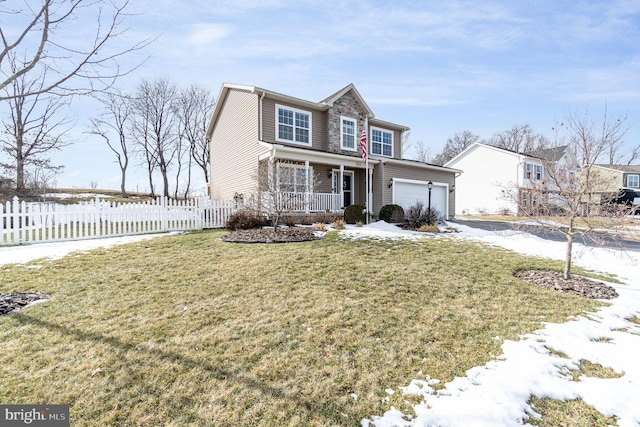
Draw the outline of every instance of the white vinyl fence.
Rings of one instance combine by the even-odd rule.
[[[40,202],[34,203],[20,202],[17,197],[0,207],[0,245],[86,239],[185,230],[200,230],[206,228],[222,228],[235,209],[233,202],[214,201],[208,198],[200,198],[180,201],[164,198],[143,202],[114,202],[97,198],[91,201],[70,205],[64,205],[52,202]]]

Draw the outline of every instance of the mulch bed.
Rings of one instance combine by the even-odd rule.
[[[234,230],[222,239],[227,242],[244,243],[275,243],[298,242],[316,240],[321,239],[312,228],[291,227],[279,229],[276,233],[272,228],[264,228],[245,230]]]
[[[45,294],[30,292],[19,292],[17,293],[6,293],[0,294],[0,315],[5,315],[22,308],[36,301],[50,298],[50,296]]]
[[[612,299],[618,297],[618,294],[613,287],[607,285],[601,282],[579,276],[571,276],[569,280],[564,279],[563,274],[558,272],[538,270],[519,270],[514,273],[514,276],[533,284],[552,290],[592,299]]]

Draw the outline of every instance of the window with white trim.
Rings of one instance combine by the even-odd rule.
[[[535,164],[531,163],[526,163],[525,166],[525,178],[533,180],[541,180],[542,178],[542,165]]]
[[[357,124],[356,120],[346,117],[341,116],[341,134],[341,149],[353,151],[357,151],[356,144],[356,134]]]
[[[308,172],[306,167],[303,165],[284,164],[278,163],[278,191],[289,192],[303,193],[308,191],[310,177],[313,176],[312,167],[309,167]]]
[[[640,175],[636,174],[628,174],[626,178],[626,186],[628,187],[639,188],[640,186]]]
[[[388,157],[393,157],[393,132],[387,130],[371,127],[371,145],[370,149],[372,154],[385,156]]]
[[[276,121],[277,125],[276,134],[276,140],[283,142],[290,142],[308,145],[311,145],[311,113],[309,112],[279,105],[276,105]]]

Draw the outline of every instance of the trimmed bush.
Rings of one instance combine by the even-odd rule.
[[[379,219],[384,221],[388,223],[400,223],[404,221],[405,214],[404,209],[400,206],[396,204],[388,204],[383,206],[380,210],[379,215]]]
[[[422,202],[417,202],[405,212],[405,218],[403,224],[403,228],[416,230],[425,225],[435,225],[439,219],[439,215],[437,211],[433,209],[425,209]]]
[[[252,229],[259,228],[265,225],[265,221],[263,217],[248,209],[242,209],[232,214],[227,222],[225,226],[226,229],[231,231],[240,230]]]
[[[365,206],[361,204],[353,204],[345,207],[344,219],[347,224],[356,224],[358,221],[363,222],[365,221],[365,216],[363,212],[365,208]]]

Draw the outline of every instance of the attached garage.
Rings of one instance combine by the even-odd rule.
[[[422,202],[425,209],[428,207],[428,200],[429,196],[428,181],[411,180],[399,178],[392,178],[392,203],[399,205],[405,209],[405,210],[416,204],[417,201]],[[438,211],[443,217],[448,217],[448,183],[443,183],[433,182],[431,193],[431,209]]]

